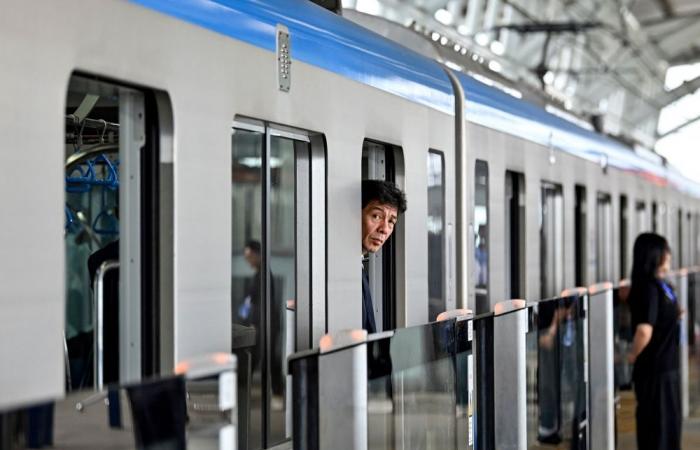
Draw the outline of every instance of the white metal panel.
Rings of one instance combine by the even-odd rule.
[[[64,325],[64,279],[65,261],[63,236],[64,134],[62,117],[69,71],[68,61],[61,60],[61,46],[54,41],[50,30],[40,27],[29,28],[26,24],[40,22],[35,5],[22,6],[23,1],[10,5],[5,1],[0,19],[0,57],[4,63],[0,74],[0,133],[3,137],[3,149],[0,153],[0,202],[5,212],[0,217],[0,336],[0,360],[3,368],[0,372],[0,409],[23,403],[60,396],[64,385],[62,332]],[[48,5],[45,14],[51,14],[58,6]],[[36,54],[40,42],[45,55]]]
[[[145,115],[143,94],[120,88],[119,120],[120,126],[120,168],[121,174],[119,186],[120,209],[119,234],[120,267],[119,278],[119,382],[133,382],[141,379],[141,229],[141,189],[143,184],[141,178],[141,153],[145,140]]]

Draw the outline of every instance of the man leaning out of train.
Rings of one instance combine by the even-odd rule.
[[[399,216],[407,210],[407,204],[405,195],[394,183],[381,180],[363,180],[362,185],[362,256],[363,260],[362,269],[362,327],[370,333],[377,331],[369,282],[369,277],[364,263],[370,253],[377,253],[389,238],[393,232]]]

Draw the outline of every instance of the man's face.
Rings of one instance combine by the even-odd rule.
[[[248,247],[244,247],[244,258],[252,268],[257,270],[260,266],[260,255]]]
[[[362,248],[363,254],[369,252],[373,253],[378,251],[390,236],[393,231],[398,218],[398,211],[396,207],[387,204],[383,204],[376,201],[370,201],[362,211]]]

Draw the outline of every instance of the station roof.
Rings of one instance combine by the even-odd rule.
[[[700,3],[696,0],[640,0],[631,2],[630,11],[637,19],[641,27],[661,53],[664,59],[671,65],[677,65],[693,63],[700,61]]]
[[[589,122],[600,131],[631,144],[651,150],[665,133],[659,133],[659,118],[662,110],[700,89],[700,76],[668,90],[665,77],[669,67],[700,62],[700,0],[553,0],[549,1],[521,0],[342,0],[346,11],[353,10],[383,17],[414,31],[433,41],[443,62],[454,63],[473,73],[472,60],[480,63],[487,76],[506,78],[523,90],[536,90],[553,99],[570,112]],[[694,121],[690,120],[671,128],[674,133]],[[465,48],[469,53],[463,58]]]

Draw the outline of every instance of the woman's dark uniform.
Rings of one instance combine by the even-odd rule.
[[[680,397],[679,356],[679,309],[675,294],[668,284],[660,280],[653,280],[642,286],[634,287],[630,295],[630,305],[632,312],[633,330],[640,324],[650,324],[653,328],[651,340],[639,355],[634,364],[633,378],[637,404],[636,417],[638,449],[680,449],[681,423],[682,423]]]

